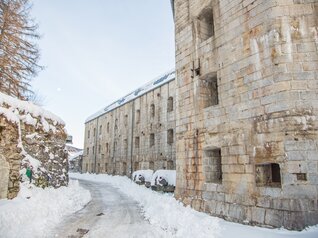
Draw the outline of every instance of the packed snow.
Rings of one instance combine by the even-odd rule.
[[[210,216],[204,213],[197,212],[189,207],[185,207],[171,195],[158,193],[144,187],[136,184],[126,177],[118,176],[83,174],[70,174],[70,177],[84,180],[95,181],[101,183],[107,183],[119,189],[120,191],[139,203],[144,214],[144,216],[151,224],[167,231],[170,235],[165,237],[189,237],[203,238],[207,237],[212,238],[231,238],[235,237],[254,238],[280,238],[291,237],[318,238],[318,226],[312,227],[300,232],[290,231],[283,229],[269,229],[228,222],[222,219]]]
[[[91,196],[89,192],[81,187],[79,185],[78,181],[70,181],[69,186],[67,187],[61,187],[57,189],[51,188],[42,189],[27,183],[22,183],[20,192],[16,198],[12,200],[0,200],[0,237],[7,238],[14,238],[23,237],[27,238],[32,237],[50,237],[50,230],[61,221],[64,217],[77,211],[84,207],[90,200]]]
[[[65,125],[64,121],[60,118],[52,113],[40,107],[35,105],[31,102],[25,101],[20,100],[7,95],[0,92],[0,114],[4,114],[10,121],[15,122],[19,119],[19,113],[26,115],[28,116],[20,119],[22,119],[33,125],[35,122],[33,117],[39,117],[49,119],[53,121],[53,124],[57,125],[55,124]],[[8,106],[3,106],[6,105]],[[9,109],[6,108],[8,107]]]

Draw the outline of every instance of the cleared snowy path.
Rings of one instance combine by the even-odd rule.
[[[117,189],[108,184],[83,180],[79,180],[81,186],[90,191],[92,198],[91,202],[83,209],[62,221],[57,230],[52,233],[53,237],[68,237],[73,238],[82,237],[86,230],[88,230],[84,237],[164,237],[168,236],[165,232],[157,227],[150,225],[143,217],[137,203],[122,193]]]

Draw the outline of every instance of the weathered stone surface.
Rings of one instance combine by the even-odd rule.
[[[39,112],[48,115],[48,112],[36,107],[32,104],[27,105],[24,109],[18,108],[25,106],[26,102],[21,102],[16,99],[1,94],[0,107],[1,111],[0,116],[0,183],[1,187],[0,194],[0,198],[7,198],[11,199],[15,197],[19,191],[19,185],[21,180],[26,180],[25,169],[33,163],[33,159],[38,160],[40,164],[38,168],[33,168],[33,182],[37,185],[43,187],[51,186],[56,187],[68,185],[68,169],[67,154],[64,150],[65,144],[66,134],[64,130],[64,123],[54,121],[39,114]],[[28,107],[33,108],[36,112],[36,116],[26,111]],[[12,103],[11,107],[8,103]],[[15,109],[15,113],[11,112]]]

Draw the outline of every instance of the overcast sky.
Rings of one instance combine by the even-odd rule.
[[[65,122],[69,134],[73,135],[74,146],[83,147],[84,127],[84,122],[87,117],[140,86],[174,67],[174,30],[173,19],[169,0],[33,0],[34,4],[32,11],[32,15],[39,24],[39,32],[42,36],[38,44],[41,51],[41,64],[46,67],[33,82],[33,88],[45,97],[44,107],[61,117]]]

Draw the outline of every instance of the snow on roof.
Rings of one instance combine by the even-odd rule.
[[[52,121],[57,123],[61,125],[65,125],[64,121],[60,118],[52,113],[40,107],[35,105],[31,102],[25,101],[20,100],[7,95],[0,92],[0,107],[2,111],[2,113],[0,112],[2,114],[9,117],[8,119],[10,119],[14,113],[13,114],[14,109],[19,109],[17,110],[21,113],[28,114],[28,113],[34,115],[32,116],[37,117],[41,116],[42,118],[51,119]],[[5,104],[10,107],[8,108],[10,109],[3,109],[7,107],[3,104]]]
[[[95,113],[86,119],[85,123],[89,123],[88,122],[93,120],[104,114],[113,110],[139,97],[152,90],[161,86],[166,83],[171,81],[175,79],[175,70],[173,69],[164,74],[148,83],[138,88],[132,92],[116,101],[104,108]]]

